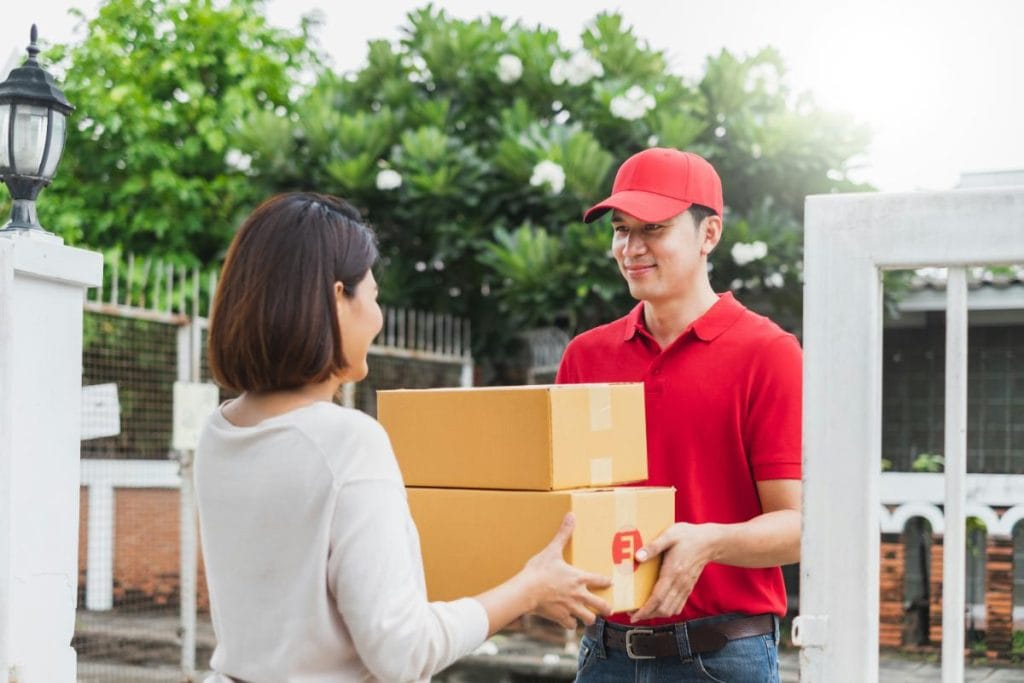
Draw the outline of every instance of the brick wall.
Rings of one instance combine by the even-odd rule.
[[[942,537],[934,537],[932,541],[929,576],[929,639],[932,644],[940,644],[942,640],[942,606],[943,594],[942,589],[943,583],[943,562],[944,550]]]
[[[986,559],[986,571],[987,575],[985,600],[986,608],[986,645],[990,658],[1009,652],[1012,643],[1013,629],[1013,538],[991,536],[987,538]]]
[[[81,487],[80,492],[79,515],[78,558],[78,599],[77,603],[80,607],[84,607],[85,603],[85,592],[87,561],[87,535],[88,503],[89,499],[87,487]]]
[[[901,534],[882,534],[880,551],[881,562],[880,573],[880,629],[879,640],[880,646],[897,648],[903,645],[904,615],[905,544]]]
[[[148,609],[179,605],[180,537],[180,493],[174,489],[140,488],[121,488],[114,491],[114,509],[113,603],[116,608]],[[80,604],[84,604],[84,595],[87,539],[88,489],[83,486],[80,507],[81,513],[79,538]],[[201,552],[199,552],[197,591],[197,603],[200,610],[207,610],[209,605]]]

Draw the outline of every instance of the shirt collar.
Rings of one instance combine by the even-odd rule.
[[[646,328],[643,315],[644,305],[641,300],[631,311],[624,320],[625,323],[623,329],[624,332],[623,341],[629,341],[635,337],[640,332],[646,332]]]
[[[690,328],[698,338],[706,342],[711,342],[734,324],[744,309],[731,292],[726,292],[718,296],[718,301],[700,317],[691,324]],[[623,342],[633,339],[639,332],[649,336],[643,316],[644,304],[641,300],[625,318]]]

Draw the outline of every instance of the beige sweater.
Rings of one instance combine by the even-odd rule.
[[[207,680],[253,683],[329,683],[355,681],[423,681],[480,645],[487,636],[488,618],[480,602],[469,598],[447,603],[427,602],[418,535],[408,509],[402,478],[385,431],[374,419],[360,412],[321,402],[266,420],[253,427],[235,427],[217,410],[205,426],[196,455],[195,473],[203,552],[217,646],[210,663],[217,675]]]

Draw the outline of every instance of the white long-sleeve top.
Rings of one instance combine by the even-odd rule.
[[[423,681],[480,645],[487,636],[488,618],[482,605],[471,597],[448,603],[428,603],[417,531],[410,515],[401,475],[386,433],[374,419],[358,411],[321,401],[246,427],[234,426],[217,410],[206,423],[196,452],[195,473],[203,552],[217,645],[210,664],[216,673],[210,680],[252,683],[330,683],[356,681]]]

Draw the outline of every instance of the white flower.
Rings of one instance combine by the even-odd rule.
[[[229,149],[225,156],[225,162],[228,167],[241,172],[248,172],[251,168],[252,157],[236,149]]]
[[[571,85],[578,86],[583,84],[594,78],[598,78],[604,75],[603,66],[587,51],[581,50],[574,53],[568,60],[556,59],[552,65],[549,75],[553,84],[560,85],[567,82]]]
[[[378,190],[387,191],[396,189],[402,185],[402,176],[398,172],[391,169],[385,169],[378,172],[376,179],[376,186]]]
[[[426,62],[420,54],[408,55],[403,56],[401,62],[409,71],[408,78],[410,82],[417,83],[426,83],[432,80],[432,74]]]
[[[540,187],[538,186],[547,185],[552,194],[558,194],[562,192],[565,182],[565,173],[562,167],[558,164],[549,160],[544,160],[535,165],[530,180],[531,186]]]
[[[631,101],[622,96],[615,96],[610,103],[610,110],[613,115],[624,120],[636,120],[642,118],[646,112],[642,105]]]
[[[743,266],[754,261],[764,258],[767,254],[767,245],[762,241],[757,241],[750,243],[737,242],[733,246],[730,253],[735,263],[740,266]]]
[[[504,54],[498,59],[497,72],[499,80],[506,84],[510,84],[517,81],[521,78],[523,71],[523,66],[522,62],[517,56],[510,54]]]
[[[589,52],[581,50],[575,53],[569,61],[570,69],[567,75],[568,80],[571,85],[581,85],[593,78],[601,78],[604,74],[603,66]]]
[[[641,87],[634,85],[627,90],[625,94],[614,97],[610,103],[610,109],[613,115],[624,120],[636,120],[643,117],[647,112],[656,106],[655,98]]]
[[[765,278],[765,286],[769,288],[781,288],[784,286],[785,282],[784,276],[778,272],[774,272]]]
[[[549,75],[550,79],[554,85],[561,85],[565,83],[567,79],[566,74],[568,63],[561,59],[556,59],[550,69]]]

